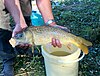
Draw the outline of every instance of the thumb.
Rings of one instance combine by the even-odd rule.
[[[17,33],[14,31],[13,30],[12,37],[16,37],[15,36]]]

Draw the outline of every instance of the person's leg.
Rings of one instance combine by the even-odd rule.
[[[31,26],[31,21],[30,16],[24,16],[25,21],[28,26]]]
[[[31,25],[31,21],[30,16],[32,11],[31,0],[20,0],[21,9],[24,16],[26,22],[29,27]]]
[[[0,29],[0,57],[2,58],[3,62],[3,69],[2,74],[3,72],[4,76],[14,76],[14,70],[13,66],[14,62],[14,57],[15,59],[16,55],[13,48],[12,47],[9,42],[10,37],[11,39],[12,34],[13,33],[7,30],[4,30]]]
[[[31,6],[31,0],[19,0],[20,2],[21,9],[24,16],[30,16],[31,14],[32,9]]]
[[[4,59],[3,62],[3,72],[4,76],[14,76],[14,66],[13,68],[14,62],[14,58],[10,59]]]

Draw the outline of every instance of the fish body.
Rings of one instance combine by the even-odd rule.
[[[92,46],[92,43],[82,38],[76,36],[63,30],[62,29],[48,26],[31,26],[29,27],[25,30],[23,32],[21,37],[19,38],[15,37],[12,39],[12,43],[13,42],[15,43],[11,44],[15,46],[20,44],[23,43],[28,43],[34,45],[32,44],[38,45],[42,45],[47,44],[51,42],[52,38],[55,38],[60,40],[61,44],[66,45],[69,43],[73,44],[77,46],[79,48],[86,54],[88,54],[88,46]]]

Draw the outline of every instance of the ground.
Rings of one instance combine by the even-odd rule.
[[[100,1],[98,0],[90,0],[85,2],[81,2],[76,0],[76,2],[71,1],[73,2],[57,3],[52,2],[54,3],[52,3],[53,11],[56,22],[60,25],[67,27],[71,30],[71,33],[76,34],[74,35],[80,36],[92,42],[93,44],[93,46],[91,47],[89,47],[89,54],[84,57],[79,63],[79,76],[100,76],[100,51],[99,53],[100,49]],[[45,76],[45,71],[44,60],[42,56],[40,55],[36,55],[33,57],[17,57],[15,67],[15,73],[18,74],[22,74],[23,72],[25,73],[23,76],[25,76],[25,75],[26,74],[26,76],[27,76],[26,71],[32,71],[34,74],[34,76]],[[31,61],[31,65],[30,63]],[[30,76],[32,76],[31,74]]]

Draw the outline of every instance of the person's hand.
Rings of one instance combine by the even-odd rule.
[[[26,28],[27,28],[27,26],[26,24],[23,28],[19,25],[21,24],[16,24],[15,28],[14,28],[12,33],[12,37],[13,37],[17,36],[15,35],[21,32]]]
[[[67,32],[71,32],[70,31],[67,27],[65,27],[58,25],[54,25],[53,27],[59,28]]]
[[[12,36],[13,37],[14,37],[19,33],[20,33],[26,29],[27,27],[27,25],[25,25],[22,29],[21,25],[17,24],[16,25],[13,31]],[[33,45],[31,45],[27,43],[22,43],[24,44],[21,44],[15,47],[20,48],[26,49],[32,46]]]
[[[61,41],[60,43],[59,39],[52,38],[52,44],[54,47],[58,47],[61,48],[62,46]],[[63,30],[67,32],[71,32],[70,31],[67,27],[60,26],[58,25],[54,25],[53,27],[62,29]]]
[[[62,46],[62,45],[59,40],[59,39],[52,38],[52,42],[51,43],[54,47],[58,47],[61,48]]]

